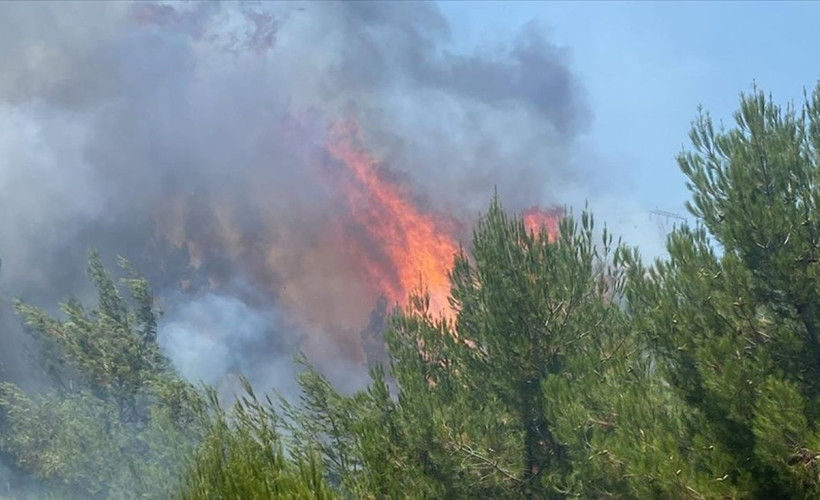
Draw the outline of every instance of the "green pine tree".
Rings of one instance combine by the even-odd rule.
[[[120,264],[127,274],[123,282],[130,297],[125,298],[95,251],[89,257],[88,274],[98,293],[97,306],[89,309],[72,297],[62,304],[62,318],[55,318],[42,310],[18,301],[16,307],[29,333],[37,339],[41,347],[40,362],[53,381],[53,390],[30,396],[11,383],[0,383],[0,452],[12,459],[17,467],[42,482],[50,493],[62,498],[164,498],[201,433],[196,424],[203,407],[199,393],[175,374],[156,343],[157,316],[148,284],[123,260]]]
[[[654,475],[664,491],[674,492],[673,484],[685,481],[693,498],[817,498],[820,493],[820,434],[816,431],[820,408],[820,280],[820,204],[820,86],[800,109],[777,106],[759,90],[742,96],[734,127],[716,129],[708,114],[701,114],[690,135],[694,149],[678,157],[693,197],[688,209],[697,219],[696,227],[679,227],[668,239],[669,258],[648,268],[633,265],[628,296],[635,320],[657,365],[658,376],[668,383],[683,418],[669,427],[677,444],[667,448],[675,473],[666,470]]]
[[[329,500],[337,497],[325,480],[320,464],[313,453],[307,452],[304,460],[292,460],[285,453],[280,432],[280,419],[271,400],[259,401],[249,383],[243,379],[245,395],[235,402],[230,411],[224,411],[213,390],[209,390],[209,412],[203,414],[203,424],[208,430],[205,438],[198,446],[181,479],[179,490],[175,496],[183,500],[228,499],[267,500],[273,498],[300,500],[304,499]]]
[[[628,318],[619,301],[623,285],[623,258],[627,252],[604,231],[602,242],[596,242],[591,215],[584,213],[579,224],[569,217],[562,224],[559,240],[550,243],[544,233],[529,233],[520,219],[508,217],[496,199],[475,230],[471,255],[457,255],[452,275],[452,302],[457,316],[453,323],[430,315],[424,290],[414,295],[407,307],[395,314],[385,335],[389,347],[390,373],[373,366],[371,388],[349,397],[342,396],[314,369],[302,376],[303,406],[293,411],[298,448],[316,445],[322,450],[331,479],[358,498],[426,497],[431,498],[559,498],[571,496],[615,496],[628,493],[630,486],[622,476],[623,465],[606,450],[606,442],[628,441],[621,434],[633,432],[630,424],[617,414],[624,398],[643,398],[646,390],[628,390],[632,387],[647,388],[648,370],[641,363]],[[390,382],[397,385],[397,397],[390,397]]]

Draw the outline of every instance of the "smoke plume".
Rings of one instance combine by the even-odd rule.
[[[290,356],[301,348],[332,373],[364,360],[361,337],[374,307],[386,292],[378,280],[401,279],[393,250],[372,229],[388,227],[400,212],[377,224],[372,191],[355,191],[374,179],[390,187],[388,195],[403,198],[419,215],[435,232],[461,240],[496,188],[507,206],[515,211],[551,202],[573,178],[568,159],[589,118],[578,81],[569,69],[568,55],[527,24],[510,44],[493,51],[466,53],[451,50],[448,23],[434,4],[409,2],[214,3],[10,2],[0,5],[0,256],[3,260],[2,290],[47,307],[70,292],[86,298],[89,292],[83,273],[86,250],[93,245],[106,257],[125,256],[153,283],[166,313],[159,334],[162,345],[185,376],[217,383],[230,373],[245,373],[264,387],[286,383]],[[10,326],[0,334],[0,361],[8,371],[16,339]],[[350,133],[343,154],[331,147],[340,128]],[[353,155],[370,169],[365,175],[349,167]],[[387,233],[403,237],[409,226],[397,225]]]

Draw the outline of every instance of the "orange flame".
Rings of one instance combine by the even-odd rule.
[[[385,258],[366,265],[369,278],[391,303],[404,303],[422,279],[430,295],[430,312],[447,316],[451,314],[448,300],[450,283],[447,275],[459,248],[453,236],[454,222],[443,217],[421,212],[411,198],[410,193],[398,184],[389,182],[380,171],[378,161],[361,146],[360,130],[354,121],[346,121],[331,128],[328,151],[348,168],[352,178],[342,190],[349,205],[352,217],[374,238]]]
[[[555,242],[559,235],[559,225],[561,220],[564,216],[564,211],[559,208],[543,209],[537,206],[532,206],[521,214],[526,230],[537,235],[541,231],[545,231],[548,242]]]
[[[424,210],[407,185],[365,148],[358,125],[352,119],[332,126],[322,149],[332,161],[316,161],[312,155],[303,162],[319,168],[303,177],[306,182],[325,180],[327,199],[318,204],[292,207],[270,198],[267,183],[246,186],[241,193],[248,198],[237,200],[235,191],[211,195],[198,201],[190,195],[179,195],[158,208],[157,231],[176,247],[186,247],[189,264],[207,276],[211,290],[230,285],[232,273],[239,270],[251,285],[277,301],[288,323],[298,326],[304,333],[302,348],[311,359],[343,357],[354,361],[366,356],[360,335],[380,295],[387,299],[389,306],[406,304],[410,294],[423,282],[429,295],[429,312],[452,320],[453,312],[449,304],[450,283],[448,275],[459,248],[459,240],[466,232],[455,218]],[[546,231],[548,241],[556,241],[562,211],[532,207],[521,214],[528,232]],[[248,210],[259,210],[259,221],[249,225],[243,215]],[[274,214],[287,210],[281,219]]]

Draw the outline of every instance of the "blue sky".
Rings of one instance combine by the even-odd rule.
[[[689,196],[674,157],[688,142],[687,133],[700,103],[716,118],[730,123],[741,91],[750,90],[753,80],[779,102],[800,101],[804,87],[812,89],[820,76],[820,31],[816,29],[820,13],[820,3],[810,2],[479,2],[440,2],[440,7],[451,22],[453,44],[459,48],[489,47],[509,42],[526,22],[535,21],[545,31],[548,39],[568,50],[572,67],[583,83],[594,120],[584,140],[584,148],[593,153],[581,161],[593,161],[605,184],[630,196],[634,204],[623,204],[623,197],[614,195],[610,204],[599,190],[583,192],[598,217],[610,222],[611,226],[649,254],[656,254],[661,241],[646,241],[659,234],[658,221],[650,221],[649,210],[660,209],[685,214],[684,203]]]

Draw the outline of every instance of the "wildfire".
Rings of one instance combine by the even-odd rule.
[[[263,304],[268,301],[304,334],[302,348],[311,356],[360,360],[367,355],[363,350],[362,331],[379,327],[368,326],[368,318],[377,304],[406,305],[410,294],[423,284],[429,295],[429,313],[451,319],[449,271],[466,230],[455,218],[425,209],[405,183],[365,147],[358,124],[350,119],[331,127],[317,154],[300,158],[298,164],[306,167],[300,180],[311,185],[298,185],[305,192],[323,192],[321,202],[299,204],[266,196],[270,186],[263,181],[207,196],[180,195],[158,208],[157,229],[175,248],[185,248],[189,265],[196,270],[195,281],[215,291],[231,286],[236,275],[265,296],[255,299]],[[546,231],[549,241],[556,241],[562,211],[532,207],[521,214],[528,232]],[[282,127],[299,139],[300,130],[290,122]]]
[[[404,303],[412,290],[423,280],[430,294],[430,312],[449,316],[450,310],[448,302],[449,288],[448,272],[458,248],[453,232],[455,222],[434,214],[422,213],[413,202],[409,192],[396,183],[391,183],[380,171],[378,161],[361,146],[360,130],[354,121],[345,121],[332,128],[328,148],[329,152],[346,166],[351,176],[341,188],[352,216],[367,232],[376,243],[383,258],[370,260],[365,266],[370,281],[393,303]],[[363,253],[359,240],[353,240],[354,249]]]
[[[528,232],[532,232],[536,234],[542,230],[546,231],[547,238],[549,242],[555,242],[559,234],[559,224],[564,215],[563,210],[559,208],[543,209],[537,206],[533,206],[526,210],[521,214],[525,227]]]
[[[366,148],[358,123],[352,120],[337,121],[324,136],[326,125],[339,109],[334,104],[331,118],[322,108],[325,100],[295,99],[295,112],[278,115],[279,104],[269,105],[267,98],[260,102],[258,118],[264,126],[251,130],[237,126],[240,142],[225,150],[238,158],[219,155],[204,162],[204,179],[194,178],[200,167],[189,168],[182,162],[170,177],[163,203],[152,203],[156,224],[155,252],[161,259],[157,274],[167,288],[180,286],[187,294],[214,293],[240,294],[256,308],[274,310],[278,326],[300,333],[300,346],[310,355],[361,360],[363,331],[380,329],[386,308],[407,303],[410,294],[422,284],[429,295],[429,313],[451,319],[449,271],[470,226],[461,219],[426,209],[402,180]],[[244,49],[259,53],[273,48],[278,26],[271,16],[242,8],[229,29],[198,10],[178,9],[167,5],[139,4],[132,13],[135,24],[186,34],[205,52],[214,49],[236,56]],[[556,241],[561,211],[532,207],[522,214],[528,232],[546,231],[548,241]],[[202,138],[223,140],[212,132],[222,129],[206,127]],[[213,168],[219,160],[226,161],[224,170]],[[232,128],[225,140],[237,140]],[[257,114],[251,113],[249,123],[254,125]]]

